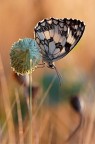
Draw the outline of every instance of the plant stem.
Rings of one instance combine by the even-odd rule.
[[[24,138],[23,135],[24,137],[23,130],[23,122],[22,118],[21,107],[20,103],[19,94],[17,89],[15,89],[15,93],[17,106],[18,122],[19,132],[19,144],[24,144]]]
[[[4,72],[3,63],[2,64],[1,54],[0,57],[0,76],[1,74],[0,81],[2,91],[2,95],[4,106],[6,117],[7,128],[8,134],[8,141],[9,139],[8,143],[11,144],[15,144],[16,143],[15,138],[15,131],[13,119],[12,115],[11,106],[10,102],[9,95],[8,87],[6,79]]]
[[[33,138],[32,140],[33,136],[33,132],[32,121],[32,113],[33,115],[32,110],[32,74],[29,74],[29,115],[30,121],[29,126],[30,124],[29,137],[29,144],[32,144],[33,142]],[[30,60],[30,67],[32,63]]]

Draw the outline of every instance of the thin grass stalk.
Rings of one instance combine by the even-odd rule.
[[[29,74],[29,83],[30,87],[29,91],[30,89],[29,94],[29,144],[33,144],[33,133],[32,120],[32,114],[33,116],[32,109],[32,74]],[[32,61],[30,59],[30,67],[32,65]]]
[[[7,119],[6,120],[3,125],[1,130],[1,134],[3,134],[5,129],[7,125],[7,123],[8,121],[10,117],[10,113],[9,113],[7,118],[9,118]],[[12,111],[15,105],[16,101],[14,100],[11,106],[11,111]]]
[[[43,103],[46,98],[47,97],[50,90],[53,84],[56,77],[56,75],[52,80],[48,88],[47,89],[47,90],[44,95],[42,99],[37,108],[37,109],[32,118],[32,121],[34,121]],[[30,128],[30,126],[29,128],[30,124],[27,128],[26,132],[24,134],[24,138],[25,138]],[[39,135],[39,137],[40,137],[40,136]]]
[[[89,123],[87,128],[88,130],[86,131],[86,136],[85,137],[87,137],[85,138],[85,143],[84,144],[91,144],[92,141],[92,137],[91,137],[92,136],[92,132],[93,132],[94,121],[95,121],[95,105],[92,106],[92,111],[91,111],[91,115],[90,115],[90,123]],[[94,103],[95,104],[95,103]]]
[[[18,119],[19,133],[19,144],[24,144],[24,138],[23,135],[24,137],[23,130],[23,123],[21,111],[20,101],[18,91],[19,90],[15,89],[15,93],[17,106],[17,111]]]
[[[46,128],[47,128],[50,118],[50,113],[46,113],[44,116],[44,120],[43,121],[44,125],[40,125],[39,132],[39,142],[44,133]]]
[[[7,144],[8,140],[8,133],[5,133],[3,137],[1,142],[0,143],[1,144]]]
[[[50,127],[49,138],[48,144],[52,144],[53,132],[54,127],[52,123],[51,123]]]
[[[36,111],[33,117],[34,120],[37,115],[44,101],[48,95],[49,92],[53,84],[56,77],[56,75],[52,80],[49,86],[42,99],[38,106]]]
[[[9,97],[9,95],[7,83],[4,72],[4,70],[2,62],[1,55],[0,56],[0,73],[1,79],[0,77],[1,85],[2,93],[4,105],[6,117],[6,120],[9,120],[7,122],[8,134],[9,140],[8,138],[9,142],[8,140],[9,144],[15,144],[15,135],[14,126],[13,119],[12,115],[10,102]]]
[[[89,103],[88,104],[88,108],[90,109],[89,113],[88,113],[90,117],[89,116],[89,121],[87,125],[86,134],[84,141],[85,141],[84,144],[92,144],[90,143],[94,144],[93,138],[92,135],[95,121],[95,95],[94,97],[95,93],[94,88],[95,90],[94,86],[94,82],[93,84],[91,80],[88,84],[87,95],[88,93],[88,99]]]

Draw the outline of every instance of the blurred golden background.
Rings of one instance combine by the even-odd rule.
[[[60,89],[56,81],[52,91],[50,91],[49,96],[53,99],[52,94],[56,95],[59,94],[60,96],[64,94],[64,95],[69,97],[69,95],[76,94],[80,92],[84,95],[91,95],[93,98],[94,92],[94,85],[92,84],[89,87],[89,80],[91,83],[95,80],[95,36],[95,1],[93,0],[49,0],[15,0],[17,1],[9,0],[0,0],[0,52],[1,56],[0,73],[0,117],[0,140],[1,144],[6,144],[8,139],[9,143],[12,144],[18,143],[19,144],[24,144],[23,140],[24,138],[25,144],[30,144],[28,138],[27,130],[29,119],[27,115],[21,124],[23,123],[23,126],[20,125],[20,129],[23,127],[23,132],[25,137],[19,138],[18,133],[19,126],[13,124],[12,117],[7,116],[7,113],[9,113],[10,109],[15,113],[12,108],[12,103],[13,105],[15,94],[18,98],[18,93],[19,92],[22,97],[23,93],[23,88],[15,80],[13,76],[13,72],[10,65],[10,56],[9,56],[11,45],[20,38],[24,38],[26,37],[30,38],[34,38],[34,28],[37,23],[42,19],[51,17],[58,18],[71,18],[78,19],[84,22],[86,25],[85,31],[80,41],[76,47],[64,58],[55,63],[63,78],[63,84],[60,93]],[[66,105],[61,104],[57,108],[54,104],[54,107],[47,108],[47,101],[46,103],[46,107],[41,107],[40,113],[34,123],[34,131],[38,131],[39,140],[32,144],[63,144],[64,139],[70,135],[75,128],[79,121],[79,116],[71,108],[68,104]],[[48,88],[47,89],[48,84],[44,85],[48,79],[48,74],[54,74],[56,75],[54,71],[52,71],[46,67],[45,68],[37,69],[33,72],[33,83],[39,85],[36,90],[39,93],[33,95],[38,95],[38,102],[43,96],[42,91],[46,92]],[[87,120],[86,127],[89,122],[90,124],[89,128],[91,132],[92,126],[90,122],[95,118]],[[89,109],[89,114],[87,108],[87,117],[93,116],[91,114],[92,109]],[[8,138],[8,134],[9,132],[13,136],[10,143],[10,137]],[[77,144],[77,136],[74,141],[69,144]],[[22,101],[22,108],[26,107],[26,103],[23,104],[23,99]],[[19,90],[17,92],[13,92],[16,86]],[[94,144],[90,142],[85,140],[85,144]],[[11,103],[8,96],[4,97],[6,95],[8,95],[12,97]],[[14,127],[17,136],[15,141],[14,131]],[[6,123],[10,121],[6,120],[8,119],[11,121],[6,128]],[[91,87],[93,85],[92,90],[93,92],[90,93]],[[1,135],[4,128],[4,136]],[[75,88],[76,86],[76,89],[71,88],[71,84]],[[86,91],[81,91],[82,88],[86,89]],[[58,92],[53,93],[58,88]],[[89,106],[91,108],[92,104],[91,102]],[[90,135],[87,132],[86,136]],[[60,100],[56,97],[58,102]],[[35,129],[35,122],[37,126]],[[52,83],[49,80],[48,83]],[[35,105],[33,110],[35,111]],[[93,137],[95,141],[95,136],[93,136]],[[46,100],[49,101],[48,97]],[[8,128],[8,133],[6,129]],[[82,144],[82,142],[78,143]],[[1,73],[4,72],[4,74]],[[18,100],[17,98],[17,104]],[[42,127],[39,126],[42,125]]]
[[[10,69],[10,65],[9,54],[12,43],[16,41],[20,38],[23,38],[28,37],[33,38],[34,36],[34,28],[38,21],[42,20],[42,19],[51,17],[60,18],[65,18],[63,17],[70,18],[74,18],[79,19],[85,22],[86,26],[86,28],[82,38],[78,45],[78,49],[76,48],[67,56],[63,59],[57,62],[58,69],[62,69],[67,65],[74,68],[76,67],[77,68],[81,71],[85,72],[85,74],[89,72],[92,68],[95,62],[95,58],[94,54],[95,48],[94,43],[95,35],[94,30],[95,32],[95,23],[94,14],[95,4],[94,0],[89,1],[89,0],[84,1],[80,0],[75,0],[77,1],[71,0],[72,1],[66,0],[51,0],[53,1],[47,0],[26,0],[14,1],[10,0],[6,1],[5,0],[1,0],[0,3],[0,50],[2,57],[3,62],[6,75],[9,77],[12,70]],[[39,77],[39,74],[41,74],[45,71],[46,73],[48,69],[47,68],[45,69],[40,69],[35,71],[35,75],[34,73],[33,76],[34,78],[36,74],[36,79],[40,78]]]

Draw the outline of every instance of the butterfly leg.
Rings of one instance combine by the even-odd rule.
[[[53,70],[54,68],[56,72],[58,77],[60,86],[61,86],[62,82],[62,78],[56,67],[54,66]]]

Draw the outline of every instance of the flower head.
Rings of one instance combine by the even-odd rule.
[[[16,73],[18,74],[22,74],[22,75],[31,73],[37,66],[41,58],[40,52],[39,51],[38,46],[35,40],[33,40],[29,38],[23,38],[25,39],[20,39],[12,45],[12,47],[10,53],[11,66]]]

